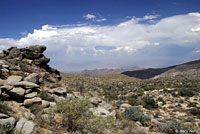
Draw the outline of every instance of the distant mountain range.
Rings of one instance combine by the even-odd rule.
[[[99,75],[112,74],[121,74],[122,72],[131,71],[142,70],[145,68],[139,67],[131,67],[133,68],[119,69],[110,69],[104,68],[106,69],[100,69],[88,70],[84,70],[79,74],[85,74],[93,76],[95,75]]]
[[[157,78],[166,77],[185,77],[189,79],[200,79],[200,60],[195,60],[197,61],[193,61],[178,65],[176,65],[164,68],[150,68],[141,70],[129,71],[125,71],[121,73],[123,74],[131,77],[135,77],[141,79]]]

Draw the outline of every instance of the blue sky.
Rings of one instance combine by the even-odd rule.
[[[65,72],[75,71],[79,71],[83,69],[104,68],[114,68],[138,66],[153,67],[158,67],[176,64],[200,58],[200,41],[198,38],[200,35],[200,0],[27,0],[0,0],[0,49],[2,50],[14,45],[20,47],[38,44],[46,45],[48,49],[46,53],[48,57],[52,58],[51,65]]]

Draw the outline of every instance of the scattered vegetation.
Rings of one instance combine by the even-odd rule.
[[[185,96],[190,97],[194,96],[196,94],[190,89],[186,88],[182,88],[178,90],[178,94],[181,96]]]
[[[0,133],[3,134],[14,134],[14,125],[10,123],[6,123],[2,125],[0,125]]]
[[[125,110],[123,114],[125,118],[129,119],[136,122],[138,121],[142,123],[142,124],[146,124],[144,123],[150,121],[150,117],[144,114],[139,108],[139,107],[134,106],[129,108],[128,108]]]
[[[80,132],[83,134],[94,133],[99,134],[103,134],[109,128],[114,127],[114,123],[113,119],[109,118],[105,118],[96,116],[89,110],[89,103],[88,99],[79,100],[75,99],[72,100],[69,100],[61,102],[57,105],[55,109],[49,109],[47,117],[49,119],[44,119],[43,117],[39,116],[36,120],[40,125],[41,126],[45,128],[46,127],[51,130],[55,132],[56,131],[60,132],[58,131],[66,130],[70,132]]]

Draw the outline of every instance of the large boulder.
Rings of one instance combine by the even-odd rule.
[[[15,118],[11,117],[7,117],[9,118],[0,118],[0,125],[9,124],[14,126],[16,121]]]
[[[42,99],[39,97],[35,97],[33,98],[24,100],[24,104],[26,107],[30,107],[35,104],[37,104],[41,105],[42,103]]]
[[[29,51],[37,53],[42,53],[47,49],[46,46],[42,45],[33,45],[35,46],[26,47],[25,50],[28,51]]]
[[[46,108],[50,106],[50,103],[48,101],[44,100],[42,100],[42,108]]]
[[[39,66],[43,66],[47,64],[50,60],[50,58],[43,57],[39,59],[35,59],[34,61],[34,65],[35,64]]]
[[[4,91],[8,91],[7,92],[11,90],[13,87],[14,86],[6,85],[5,86],[1,86],[0,89]]]
[[[20,81],[22,82],[15,83],[14,86],[26,88],[39,88],[39,85],[36,84],[31,82],[25,81]]]
[[[24,89],[20,87],[16,88],[13,88],[9,93],[12,98],[23,98],[25,93],[25,89]]]
[[[6,81],[6,84],[9,85],[14,85],[16,83],[21,81],[22,79],[22,77],[20,76],[14,75],[12,75],[8,77]]]
[[[48,90],[50,93],[58,95],[66,95],[66,89],[65,88],[57,87],[59,88],[55,88]]]
[[[37,92],[33,92],[28,94],[27,95],[26,93],[25,98],[29,98],[28,99],[36,97],[38,94]]]
[[[20,51],[21,50],[17,49],[17,47],[14,47],[10,48],[10,49],[9,53],[8,58],[15,58],[19,56],[20,55]]]
[[[28,121],[28,120],[24,118],[20,118],[20,119],[17,123],[15,129],[15,133],[20,134],[36,134],[36,128],[35,124],[31,121]]]
[[[33,73],[29,75],[23,80],[37,84],[39,83],[39,80],[41,76],[37,73]]]

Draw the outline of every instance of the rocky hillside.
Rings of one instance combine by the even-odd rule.
[[[114,134],[176,134],[182,134],[183,132],[197,134],[200,132],[200,81],[181,77],[180,79],[174,78],[162,77],[158,79],[153,79],[143,80],[120,74],[112,74],[91,76],[78,74],[63,74],[47,65],[50,59],[45,57],[43,53],[47,47],[36,45],[24,48],[19,48],[13,47],[0,53],[0,134]],[[188,64],[193,66],[193,63]]]
[[[128,71],[132,71],[141,70],[145,68],[139,67],[131,67],[133,68],[119,69],[100,69],[88,70],[84,70],[79,74],[85,74],[93,76],[95,75],[99,75],[112,74],[121,74],[123,72]]]
[[[156,69],[151,68],[142,70],[130,71],[126,71],[121,73],[132,77],[135,77],[141,79],[157,78],[166,77],[170,78],[171,77],[186,77],[192,79],[200,79],[200,60],[195,60],[197,61],[193,61],[179,65],[172,66],[164,68],[154,68]]]

